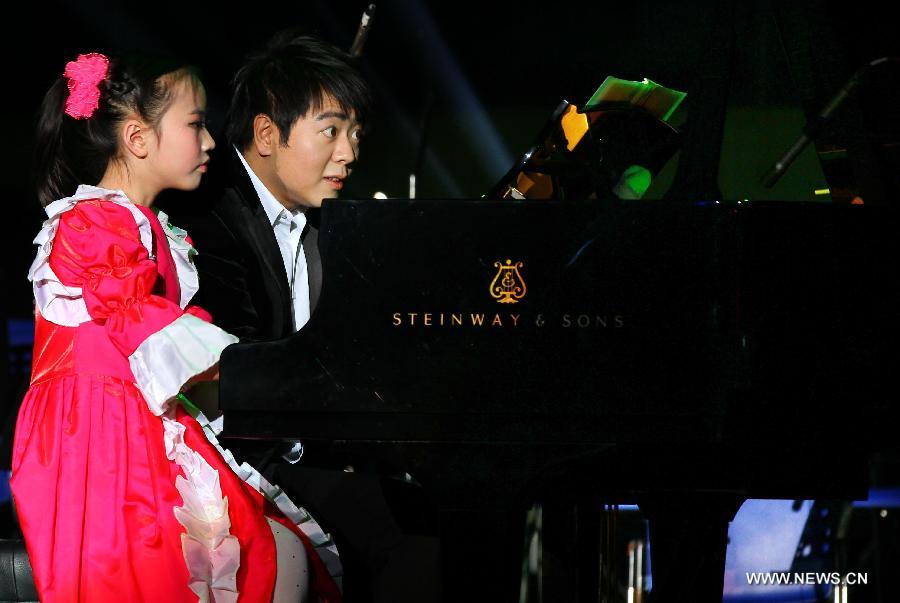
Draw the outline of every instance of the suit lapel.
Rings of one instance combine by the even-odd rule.
[[[283,259],[271,224],[247,172],[235,151],[231,156],[231,168],[235,191],[242,201],[247,221],[247,232],[253,246],[263,261],[267,274],[267,281],[276,283],[278,291],[279,309],[273,306],[273,310],[280,310],[282,322],[286,326],[282,331],[287,333],[292,332],[292,313],[289,284],[285,273]]]

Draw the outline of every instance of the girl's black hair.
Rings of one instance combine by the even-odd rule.
[[[348,54],[315,37],[298,35],[290,30],[275,34],[265,51],[251,56],[232,79],[232,96],[226,124],[226,136],[229,142],[242,151],[249,147],[253,139],[253,121],[258,114],[268,115],[278,127],[280,134],[280,143],[286,146],[292,127],[297,119],[306,115],[309,110],[320,108],[329,95],[347,115],[355,114],[356,121],[363,125],[372,104],[371,91]]]
[[[99,84],[100,94],[99,105],[90,118],[76,119],[65,113],[65,104],[69,94],[67,79],[59,76],[45,95],[38,114],[35,151],[35,185],[39,201],[45,206],[55,200],[73,195],[79,184],[95,184],[100,181],[108,166],[118,155],[118,132],[120,124],[134,115],[156,128],[172,100],[174,84],[188,78],[194,86],[199,85],[199,78],[195,69],[177,61],[159,57],[132,56],[128,57],[109,57],[109,70],[106,78]]]

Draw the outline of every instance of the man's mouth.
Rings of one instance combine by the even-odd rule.
[[[343,186],[343,178],[336,176],[327,176],[323,179],[332,187],[336,190],[341,190]]]

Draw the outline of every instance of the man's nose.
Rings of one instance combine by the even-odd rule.
[[[348,165],[352,163],[356,160],[356,147],[350,139],[348,134],[340,137],[334,152],[333,157],[336,162]]]

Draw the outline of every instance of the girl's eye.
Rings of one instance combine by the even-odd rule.
[[[199,120],[201,121],[196,121],[191,123],[190,125],[199,130],[204,129],[207,127],[207,122],[204,120]]]
[[[326,135],[327,137],[331,138],[335,136],[337,132],[337,127],[335,126],[329,126],[329,127],[323,130],[322,133]]]
[[[353,141],[359,143],[362,137],[362,131],[358,129],[352,132],[351,137]]]

